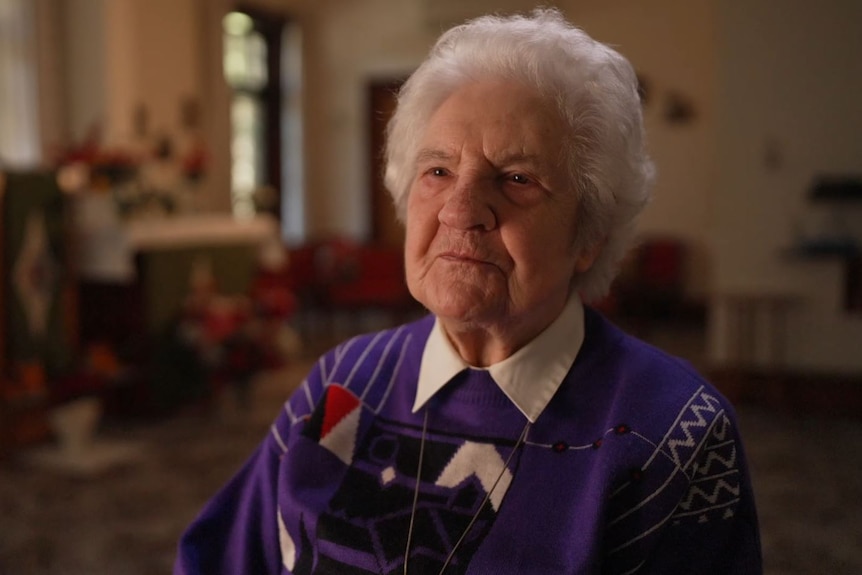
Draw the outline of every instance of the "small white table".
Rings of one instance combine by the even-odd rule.
[[[786,329],[788,312],[801,301],[799,295],[782,292],[772,292],[764,290],[735,290],[720,293],[715,296],[716,311],[723,319],[726,357],[727,363],[737,367],[747,367],[760,366],[772,369],[779,369],[784,367],[786,356]]]

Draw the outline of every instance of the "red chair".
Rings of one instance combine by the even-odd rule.
[[[685,306],[685,286],[687,251],[684,242],[674,237],[658,236],[644,239],[626,260],[607,300],[613,304],[612,313],[622,320],[645,325],[653,322],[670,320],[682,313]]]
[[[327,337],[335,336],[335,319],[340,318],[349,321],[351,331],[361,331],[360,319],[370,311],[388,315],[388,323],[400,323],[421,308],[409,293],[405,282],[403,256],[400,249],[380,246],[358,244],[342,238],[334,238],[296,248],[291,251],[287,275],[289,284],[297,295],[301,331],[307,343],[322,329]]]

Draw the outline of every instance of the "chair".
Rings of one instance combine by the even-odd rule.
[[[307,345],[320,337],[327,341],[340,336],[335,326],[339,319],[349,322],[347,329],[352,333],[361,330],[363,316],[376,313],[385,316],[387,324],[401,323],[422,309],[409,293],[405,282],[403,257],[401,249],[357,243],[341,238],[333,238],[311,243],[291,250],[286,282],[298,298],[300,330]]]
[[[688,257],[687,247],[683,241],[674,237],[654,236],[643,239],[623,263],[620,274],[612,287],[611,294],[600,308],[641,333],[654,325],[680,320],[688,316],[691,303],[687,300],[685,285]]]

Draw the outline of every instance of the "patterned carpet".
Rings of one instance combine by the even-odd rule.
[[[0,462],[0,575],[152,575],[170,572],[177,536],[216,489],[228,479],[264,435],[283,400],[307,370],[307,364],[301,364],[257,382],[250,406],[241,410],[230,395],[210,414],[192,413],[155,423],[103,427],[100,440],[131,443],[140,447],[139,458],[92,478],[77,477],[33,466],[31,456]],[[862,573],[862,479],[862,422],[793,416],[745,406],[738,411],[748,451],[760,513],[767,575],[846,575]]]

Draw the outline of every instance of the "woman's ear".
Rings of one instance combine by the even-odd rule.
[[[582,274],[589,270],[595,261],[600,255],[605,243],[603,240],[593,245],[582,249],[576,258],[574,269],[575,273]]]

